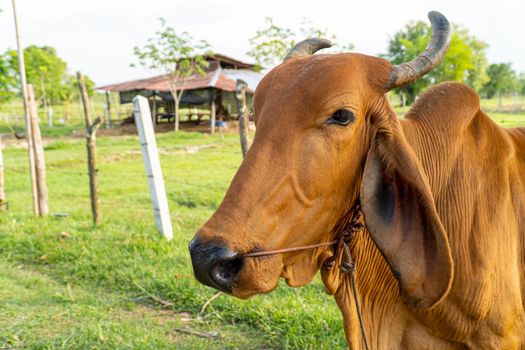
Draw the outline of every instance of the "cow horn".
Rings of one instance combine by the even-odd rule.
[[[333,46],[330,40],[319,38],[310,38],[300,42],[293,47],[286,56],[284,60],[287,60],[295,57],[312,55],[319,50]]]
[[[427,15],[431,23],[432,31],[431,39],[426,48],[417,58],[411,61],[396,65],[392,69],[390,80],[385,87],[388,90],[406,85],[414,82],[432,70],[440,63],[446,52],[449,46],[452,34],[449,22],[445,16],[436,11],[432,11]]]

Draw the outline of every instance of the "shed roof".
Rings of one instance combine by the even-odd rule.
[[[245,80],[248,84],[249,89],[253,92],[259,82],[262,78],[262,74],[245,69],[225,69],[217,68],[215,71],[208,72],[204,75],[193,75],[187,78],[178,78],[176,85],[177,90],[193,90],[209,88],[214,88],[225,91],[232,92],[236,91],[236,82],[237,78]],[[98,90],[117,92],[140,90],[151,90],[156,91],[169,92],[169,78],[166,74],[149,78],[136,80],[97,87]]]
[[[223,67],[229,65],[233,66],[237,69],[253,69],[255,66],[255,64],[247,63],[230,57],[222,54],[216,53],[204,56],[207,61],[211,61],[215,60],[225,64],[226,65],[220,65]]]

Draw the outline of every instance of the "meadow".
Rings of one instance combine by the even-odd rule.
[[[0,349],[303,349],[346,349],[342,326],[342,318],[333,299],[325,294],[319,278],[304,288],[291,288],[281,284],[275,292],[242,301],[221,294],[214,299],[215,291],[201,285],[193,278],[187,246],[195,231],[215,210],[241,161],[238,134],[213,135],[183,132],[158,134],[157,138],[175,234],[172,242],[165,242],[156,232],[138,138],[132,135],[117,136],[103,135],[98,138],[99,175],[103,225],[92,227],[89,205],[89,193],[83,125],[79,122],[63,127],[43,127],[51,216],[44,218],[32,217],[27,155],[23,141],[7,140],[4,150],[5,173],[9,210],[0,214]],[[525,125],[525,114],[490,113],[496,121],[506,126]],[[9,133],[8,123],[2,122],[0,132]]]
[[[217,207],[241,159],[238,135],[233,134],[223,137],[184,132],[159,134],[158,141],[176,238],[169,243],[160,238],[155,228],[138,138],[134,136],[100,137],[98,143],[101,201],[103,224],[95,229],[91,223],[84,140],[69,137],[49,138],[45,147],[51,215],[45,219],[32,217],[26,150],[16,145],[4,148],[6,187],[10,206],[9,211],[0,215],[0,349],[198,349],[259,348],[332,349],[344,347],[340,315],[333,300],[324,293],[320,280],[300,290],[282,286],[274,293],[243,301],[220,295],[201,313],[202,307],[216,292],[201,285],[193,278],[187,246],[195,231]],[[188,334],[188,330],[204,334]]]

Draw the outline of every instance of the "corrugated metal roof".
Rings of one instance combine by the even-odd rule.
[[[223,69],[222,74],[234,80],[241,79],[245,81],[248,85],[248,87],[253,93],[264,75],[261,73],[250,70],[241,69],[237,70],[231,69]]]
[[[193,90],[209,88],[216,88],[224,91],[233,92],[236,90],[236,79],[240,78],[246,81],[250,90],[254,91],[258,83],[262,78],[262,74],[248,70],[242,70],[223,69],[219,68],[204,75],[194,75],[187,78],[179,78],[177,82],[177,90]],[[170,92],[168,83],[169,79],[167,75],[162,75],[149,78],[108,85],[97,87],[98,90],[116,92],[138,90],[150,90]]]

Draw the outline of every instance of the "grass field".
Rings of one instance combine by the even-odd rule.
[[[162,241],[155,230],[138,139],[130,136],[98,138],[103,225],[94,230],[90,222],[88,183],[85,161],[85,145],[82,139],[60,138],[50,140],[46,146],[47,174],[51,213],[68,213],[67,217],[32,218],[25,148],[11,146],[3,150],[6,167],[6,187],[11,211],[0,214],[0,349],[159,349],[166,348],[195,349],[254,348],[337,349],[345,346],[341,326],[341,317],[332,298],[325,295],[319,280],[306,288],[294,289],[283,286],[271,294],[241,301],[222,295],[211,303],[200,318],[201,306],[216,292],[197,283],[192,276],[187,245],[194,232],[216,208],[241,159],[238,135],[225,135],[223,142],[217,136],[183,133],[159,134],[158,139],[176,238],[170,243]],[[176,328],[204,332],[219,332],[217,338],[205,338],[180,332]]]
[[[196,229],[205,221],[218,205],[241,160],[237,134],[226,134],[223,141],[217,136],[185,132],[158,134],[158,141],[176,238],[170,244],[162,240],[155,230],[139,142],[136,136],[99,137],[98,147],[103,224],[95,229],[91,225],[84,139],[70,137],[72,131],[83,132],[79,127],[53,128],[43,127],[46,142],[47,180],[50,196],[50,207],[53,214],[47,218],[32,218],[26,150],[19,144],[10,144],[4,151],[6,188],[11,210],[0,214],[0,349],[283,349],[338,349],[346,347],[342,330],[342,319],[333,299],[325,294],[319,280],[306,287],[295,289],[282,285],[273,293],[242,301],[221,295],[201,313],[201,308],[216,292],[197,283],[192,276],[187,246]],[[490,114],[504,126],[525,125],[525,115]]]

